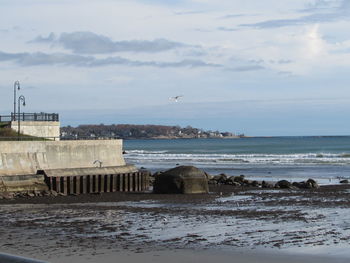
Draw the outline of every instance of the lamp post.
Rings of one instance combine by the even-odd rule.
[[[22,94],[20,97],[19,95],[18,102],[18,140],[20,136],[20,111],[21,101],[23,106],[25,106],[26,105],[25,100],[25,98]]]
[[[13,117],[13,121],[17,120],[16,119],[16,99],[17,101],[16,95],[16,91],[19,90],[20,90],[20,84],[18,80],[14,82],[14,108]]]

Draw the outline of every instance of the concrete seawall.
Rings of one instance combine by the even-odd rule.
[[[0,192],[8,192],[39,191],[52,190],[66,194],[74,194],[98,192],[129,191],[142,191],[147,189],[148,185],[148,174],[144,172],[139,172],[134,165],[126,165],[122,152],[122,140],[81,140],[77,141],[0,141]]]
[[[98,167],[98,163],[93,164],[97,160],[101,162],[103,167],[114,166],[124,166],[125,162],[122,153],[122,140],[81,140],[77,141],[0,141],[0,176],[36,174],[38,170],[55,169],[84,168]]]
[[[60,122],[56,121],[21,121],[20,124],[20,132],[23,134],[30,135],[36,137],[41,137],[46,138],[50,140],[59,140],[60,134]],[[18,132],[18,121],[13,121],[10,123],[10,127],[14,130]]]

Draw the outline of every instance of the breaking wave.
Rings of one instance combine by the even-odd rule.
[[[180,153],[171,153],[168,151],[156,151],[134,150],[129,150],[125,156],[126,160],[132,163],[180,163],[203,164],[223,164],[227,165],[232,164],[259,164],[300,165],[315,164],[346,165],[350,164],[350,153],[309,153],[287,154],[214,154]]]

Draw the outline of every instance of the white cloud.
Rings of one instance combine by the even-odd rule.
[[[346,89],[350,82],[346,77],[350,67],[350,35],[346,30],[350,25],[348,0],[324,1],[298,0],[292,1],[270,0],[263,1],[253,0],[219,0],[150,1],[124,0],[28,1],[4,0],[0,10],[1,23],[0,64],[0,105],[7,105],[13,81],[19,79],[23,81],[23,86],[36,86],[40,93],[33,89],[32,103],[47,96],[50,100],[42,107],[85,108],[129,107],[134,103],[141,105],[156,105],[172,94],[184,93],[190,102],[221,101],[230,98],[246,99],[296,97],[295,95],[309,97],[320,92],[326,97],[333,93],[343,93],[350,96],[350,92]],[[333,87],[331,92],[328,88],[330,82]],[[79,101],[72,99],[79,96]],[[61,102],[54,102],[57,97]],[[76,32],[86,32],[80,35]]]

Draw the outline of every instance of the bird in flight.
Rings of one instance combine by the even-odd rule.
[[[176,102],[178,102],[180,98],[185,97],[183,95],[179,95],[177,96],[171,97],[168,99],[173,100]]]

